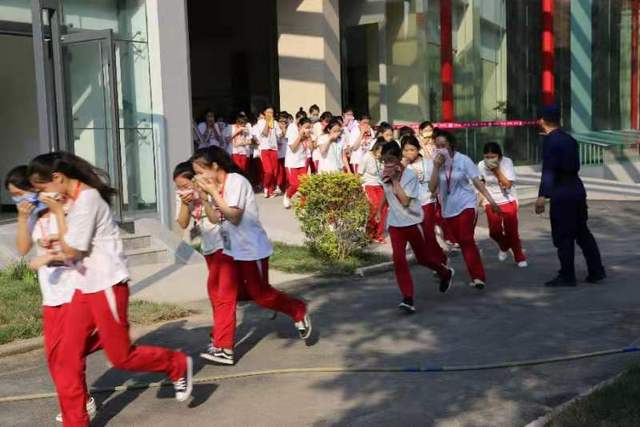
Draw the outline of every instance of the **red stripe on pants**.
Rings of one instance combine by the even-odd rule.
[[[244,174],[248,176],[249,170],[249,159],[246,155],[238,154],[234,154],[233,153],[232,158],[234,162]]]
[[[280,189],[280,190],[284,191],[287,183],[287,174],[286,169],[284,164],[286,159],[282,158],[278,158],[277,163],[277,174],[276,181],[277,185]]]
[[[275,189],[276,182],[278,163],[277,154],[277,150],[261,150],[260,154],[261,158],[263,173],[263,186],[268,192],[270,195]]]
[[[490,233],[490,237],[497,243],[501,251],[505,252],[512,250],[516,262],[526,261],[526,257],[523,252],[519,235],[518,226],[518,204],[515,200],[508,203],[500,205],[502,215],[494,213],[489,205],[485,206]]]
[[[381,215],[380,221],[376,221],[376,215],[379,208],[380,204],[384,197],[384,190],[382,186],[372,186],[368,185],[364,187],[369,205],[369,212],[367,224],[367,234],[371,239],[376,240],[383,239],[388,209],[388,206],[385,202]]]
[[[476,218],[475,213],[475,209],[471,208],[465,210],[455,217],[445,218],[445,223],[461,248],[462,253],[471,279],[479,279],[485,281],[486,277],[480,254],[475,241],[474,235]]]
[[[57,371],[56,387],[64,421],[64,426],[89,426],[89,421],[86,409],[87,388],[84,377],[86,342],[96,327],[106,355],[114,368],[142,372],[165,372],[173,382],[182,376],[186,368],[186,355],[160,347],[131,345],[127,313],[129,296],[129,287],[125,284],[117,284],[103,291],[89,294],[84,294],[77,290],[67,308],[64,333],[60,343],[59,351],[62,355]]]
[[[423,224],[423,228],[426,246],[429,253],[435,253],[440,263],[443,264],[447,264],[447,258],[437,241],[435,233],[435,229],[437,218],[437,203],[430,203],[422,206],[424,215]]]
[[[306,305],[303,301],[293,298],[282,292],[275,289],[269,284],[268,273],[268,258],[255,261],[234,261],[239,281],[244,283],[247,292],[256,303],[260,306],[286,314],[291,317],[294,321],[301,321],[307,312]]]
[[[422,230],[420,225],[414,225],[406,227],[397,227],[389,226],[388,230],[391,242],[393,255],[392,255],[397,284],[404,298],[413,298],[414,292],[414,288],[408,262],[406,256],[406,245],[409,243],[419,264],[438,272],[441,277],[445,277],[449,272],[435,253],[430,253],[427,249]]]
[[[300,176],[307,175],[307,167],[300,167],[298,168],[287,168],[288,180],[289,185],[286,191],[286,195],[291,198],[295,195],[298,190],[300,183]]]

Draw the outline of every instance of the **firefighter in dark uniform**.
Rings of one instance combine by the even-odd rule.
[[[574,262],[575,242],[581,247],[588,269],[587,283],[596,283],[604,279],[606,275],[601,259],[600,251],[594,237],[587,226],[588,213],[585,188],[578,174],[580,167],[578,142],[559,127],[560,119],[560,111],[558,105],[544,107],[540,115],[539,124],[545,134],[543,144],[542,174],[538,198],[535,205],[536,214],[544,213],[546,199],[550,199],[550,215],[553,243],[556,248],[561,267],[557,277],[544,284],[549,287],[576,286],[576,279]]]

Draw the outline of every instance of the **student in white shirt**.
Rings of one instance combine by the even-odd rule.
[[[263,113],[265,118],[261,118],[256,125],[259,145],[263,176],[264,197],[269,198],[275,196],[278,165],[278,151],[276,123],[274,116],[274,109],[268,106]]]
[[[379,243],[385,243],[384,234],[388,208],[385,203],[378,218],[377,212],[384,200],[384,191],[380,179],[382,168],[381,160],[382,148],[386,143],[381,137],[364,156],[358,167],[358,174],[362,177],[363,187],[369,203],[369,213],[367,223],[367,234],[372,241]]]
[[[251,148],[250,163],[250,180],[253,186],[256,191],[262,191],[263,189],[262,185],[264,177],[263,173],[262,162],[260,157],[259,136],[257,122],[264,119],[264,114],[260,113],[256,122],[251,124],[251,133],[253,138],[254,144]]]
[[[205,121],[200,123],[197,128],[200,135],[198,146],[198,148],[205,148],[209,146],[214,146],[225,147],[223,134],[219,124],[216,120],[215,113],[210,110],[206,112]]]
[[[448,291],[452,283],[454,271],[441,261],[437,254],[428,252],[422,228],[423,214],[419,199],[421,191],[417,177],[412,170],[404,168],[401,162],[402,152],[396,143],[386,143],[382,150],[382,161],[384,166],[381,177],[385,196],[385,201],[389,208],[387,220],[387,227],[392,247],[392,255],[397,284],[403,296],[403,300],[399,305],[400,309],[410,314],[415,312],[413,283],[406,256],[406,244],[410,244],[418,263],[437,272],[440,282],[440,291],[444,293]]]
[[[311,121],[304,116],[299,119],[297,126],[295,123],[290,124],[287,130],[287,151],[285,159],[285,166],[287,170],[288,180],[289,185],[284,196],[283,204],[287,210],[291,207],[291,200],[297,192],[300,184],[300,177],[307,174],[308,166],[308,154],[313,144],[312,135],[312,129]]]
[[[30,263],[30,268],[37,271],[39,284],[42,296],[42,320],[45,355],[51,378],[55,380],[62,355],[57,345],[63,334],[66,308],[72,297],[75,290],[74,275],[78,274],[71,265],[56,262],[57,238],[59,233],[56,221],[44,204],[40,202],[29,181],[27,166],[23,165],[14,168],[8,173],[4,182],[5,187],[16,204],[18,212],[17,223],[16,246],[19,254],[25,257],[36,243],[36,255]],[[90,354],[100,349],[99,334],[92,334],[88,340],[85,354]],[[86,406],[87,413],[91,419],[96,415],[97,409],[95,401],[89,394]],[[62,415],[58,414],[56,420],[62,423]]]
[[[309,119],[311,120],[312,124],[314,124],[320,120],[320,109],[318,105],[314,104],[309,107]]]
[[[471,280],[470,286],[480,290],[485,288],[486,277],[481,258],[474,237],[476,217],[477,196],[473,186],[485,197],[496,214],[500,214],[500,209],[487,190],[481,180],[477,166],[469,157],[455,150],[455,140],[452,134],[446,131],[436,130],[436,154],[434,165],[429,184],[429,190],[433,193],[438,192],[442,205],[442,216],[447,226],[460,246]]]
[[[376,134],[376,138],[381,137],[387,142],[395,141],[394,140],[394,133],[393,128],[389,123],[385,122],[381,122],[378,126]],[[400,143],[397,143],[398,147],[400,147]]]
[[[419,199],[424,213],[423,226],[424,238],[429,252],[437,255],[437,257],[442,264],[447,264],[447,258],[437,241],[435,232],[436,220],[436,198],[429,190],[429,182],[433,169],[433,161],[423,158],[420,154],[420,144],[418,140],[415,136],[405,136],[402,143],[403,163],[407,169],[413,170],[417,177],[420,187],[420,194]]]
[[[323,134],[319,137],[318,142],[319,161],[318,162],[318,173],[322,173],[341,172],[343,169],[343,151],[338,142],[342,132],[342,127],[340,121],[337,119],[331,119],[325,128]]]
[[[350,131],[349,146],[349,161],[352,169],[355,174],[358,170],[358,167],[364,157],[369,151],[376,140],[373,130],[370,125],[370,117],[367,115],[362,115],[356,126]]]
[[[313,165],[312,173],[318,173],[319,164],[321,155],[320,150],[318,145],[322,136],[325,132],[325,130],[330,121],[332,120],[333,116],[330,111],[325,111],[313,125],[312,129],[315,140],[314,146],[312,152],[312,167]]]
[[[224,136],[227,146],[230,147],[232,158],[236,164],[244,174],[248,175],[249,169],[251,150],[254,141],[251,131],[251,125],[249,124],[246,116],[240,114],[236,117],[235,124],[226,127]]]
[[[512,251],[515,261],[519,267],[523,268],[529,266],[522,248],[518,230],[518,200],[515,187],[516,175],[512,159],[503,156],[501,146],[494,142],[487,142],[483,148],[484,159],[478,165],[480,176],[490,194],[500,207],[501,215],[496,215],[485,200],[484,205],[489,226],[490,236],[499,246],[498,258],[502,262],[508,258],[508,251]]]
[[[268,272],[268,261],[273,251],[272,245],[260,222],[254,194],[249,181],[235,170],[233,163],[227,154],[222,150],[212,147],[205,150],[199,150],[192,159],[194,169],[197,174],[195,179],[198,186],[211,196],[221,216],[224,254],[233,259],[235,277],[230,279],[236,283],[243,283],[247,293],[256,304],[286,314],[292,318],[302,340],[309,338],[311,331],[311,323],[305,303],[273,288],[269,283]],[[224,297],[229,303],[226,310],[220,313],[221,318],[235,316],[235,309],[231,303],[237,299],[237,287],[220,290],[219,298]],[[233,349],[223,349],[228,359],[233,363]],[[235,330],[235,324],[224,320],[224,324]],[[218,306],[215,315],[219,315]]]
[[[286,112],[281,112],[278,116],[278,123],[276,129],[278,148],[278,158],[276,178],[276,194],[278,195],[283,194],[286,189],[287,183],[287,175],[285,165],[285,159],[288,145],[287,138],[287,130],[289,126],[293,122],[293,118]]]
[[[128,274],[122,241],[108,203],[116,192],[102,180],[98,171],[86,161],[73,154],[64,152],[53,152],[38,156],[29,164],[29,175],[32,186],[39,191],[59,193],[73,200],[65,221],[63,205],[53,197],[41,196],[42,200],[49,208],[56,220],[59,229],[64,231],[59,234],[60,257],[66,262],[75,262],[81,277],[76,280],[74,295],[66,310],[65,328],[58,350],[65,356],[56,376],[56,385],[65,424],[76,425],[88,425],[86,386],[84,382],[85,350],[88,339],[96,328],[103,348],[112,365],[116,368],[126,370],[166,373],[173,382],[177,401],[184,401],[190,396],[192,388],[192,360],[183,353],[159,347],[147,346],[133,346],[129,336],[127,314],[129,297]]]

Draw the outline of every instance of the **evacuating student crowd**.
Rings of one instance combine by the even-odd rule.
[[[416,128],[402,127],[397,132],[389,123],[372,124],[369,115],[356,115],[348,108],[338,117],[314,105],[293,115],[267,108],[253,121],[242,111],[228,125],[209,112],[202,123],[193,124],[194,155],[174,168],[177,225],[200,238],[208,273],[205,285],[211,304],[213,324],[209,342],[203,343],[199,357],[220,365],[235,365],[236,313],[238,301],[249,301],[290,318],[292,330],[304,341],[314,332],[307,302],[271,287],[269,280],[269,260],[274,248],[261,222],[256,197],[282,197],[283,208],[290,209],[303,175],[325,173],[358,174],[370,207],[366,230],[373,244],[390,241],[395,275],[400,294],[398,309],[407,314],[415,313],[414,286],[406,254],[407,243],[411,248],[419,265],[432,269],[439,292],[446,293],[454,283],[455,272],[447,260],[451,254],[461,251],[467,270],[470,289],[487,290],[487,276],[474,236],[479,211],[486,215],[498,262],[513,262],[515,268],[529,267],[519,232],[515,166],[495,141],[483,146],[483,159],[477,164],[458,150],[454,135],[425,121]],[[162,347],[131,344],[127,317],[130,281],[122,240],[110,206],[115,192],[104,173],[73,153],[55,152],[41,155],[9,172],[4,182],[18,209],[16,247],[23,256],[34,250],[29,267],[37,271],[43,300],[43,325],[46,361],[57,392],[61,413],[55,418],[66,426],[87,426],[98,409],[88,390],[85,377],[86,357],[102,349],[114,368],[138,372],[164,372],[171,381],[178,402],[189,400],[193,386],[192,356]],[[579,176],[578,143],[559,127],[560,115],[558,107],[549,105],[539,113],[539,124],[544,133],[542,176],[535,212],[542,213],[550,203],[551,231],[561,265],[558,275],[544,285],[551,287],[576,286],[574,244],[580,245],[588,265],[587,282],[596,283],[607,278],[596,242],[587,226],[586,193]]]

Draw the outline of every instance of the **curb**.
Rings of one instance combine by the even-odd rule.
[[[599,383],[583,392],[571,399],[557,406],[550,411],[548,413],[525,425],[525,427],[544,427],[562,412],[575,403],[586,398],[595,392],[611,384],[623,375],[625,371],[622,371],[616,375]]]
[[[366,276],[369,276],[382,273],[393,270],[393,261],[387,261],[381,263],[359,268],[355,270],[354,274],[362,278]],[[415,256],[412,254],[407,254],[407,260],[410,265],[415,264]]]

